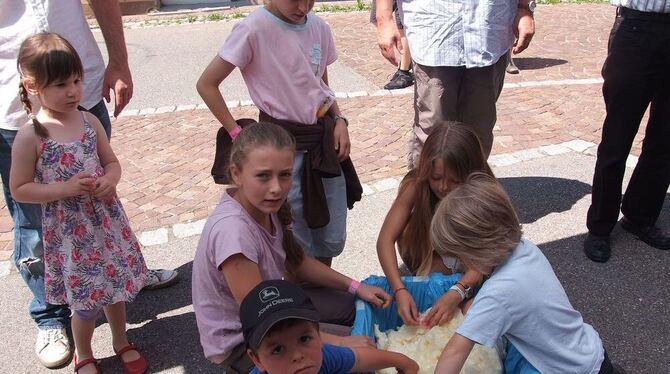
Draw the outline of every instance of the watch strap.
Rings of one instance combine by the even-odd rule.
[[[449,288],[450,291],[454,291],[458,293],[462,300],[465,300],[466,296],[465,292],[459,288],[455,283],[454,285]]]
[[[345,124],[348,128],[349,124],[348,118],[342,115],[335,115],[332,120],[336,122],[339,118],[340,119],[344,120]]]

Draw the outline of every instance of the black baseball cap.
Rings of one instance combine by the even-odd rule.
[[[278,322],[288,319],[299,319],[316,322],[320,321],[320,316],[310,299],[300,286],[285,280],[268,280],[262,282],[249,292],[240,305],[240,316],[244,338],[249,347],[254,349],[258,348],[268,331]]]

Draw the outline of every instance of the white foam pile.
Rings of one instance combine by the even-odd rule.
[[[433,374],[439,358],[445,346],[462,322],[464,317],[459,310],[456,315],[449,323],[428,329],[418,326],[402,326],[397,330],[379,331],[378,325],[374,325],[377,342],[377,348],[402,353],[416,361],[420,367],[419,374]],[[500,359],[495,349],[475,344],[461,371],[462,374],[499,374],[503,372]],[[396,370],[392,368],[377,371],[378,374],[396,374]]]

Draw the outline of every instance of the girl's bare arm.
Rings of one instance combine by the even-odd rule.
[[[198,80],[196,87],[198,92],[212,113],[223,126],[229,131],[233,130],[237,125],[225,102],[225,101],[219,89],[220,84],[226,79],[235,68],[235,65],[216,56],[205,69]]]
[[[239,305],[249,292],[257,285],[263,281],[257,264],[250,260],[242,254],[235,254],[224,261],[220,268],[221,273],[223,274],[235,300]]]
[[[401,278],[398,266],[396,251],[396,243],[408,223],[415,199],[416,193],[416,185],[411,181],[406,181],[401,186],[400,191],[387,215],[380,231],[377,243],[377,251],[379,260],[385,274],[388,279],[396,301],[399,315],[406,324],[411,325],[419,325],[419,313],[412,295],[406,290]]]
[[[398,289],[404,287],[398,268],[398,262],[396,252],[396,243],[401,235],[407,224],[414,204],[416,192],[416,187],[413,182],[408,181],[403,183],[397,196],[387,214],[380,230],[376,246],[379,260],[385,275],[389,282],[393,291]]]

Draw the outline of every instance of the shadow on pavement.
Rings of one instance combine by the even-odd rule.
[[[174,368],[181,368],[184,373],[221,373],[222,369],[209,362],[204,356],[200,343],[194,312],[192,310],[191,286],[192,270],[192,262],[188,262],[176,269],[180,275],[180,282],[173,286],[162,290],[143,291],[133,303],[128,306],[128,323],[142,325],[128,330],[129,340],[138,342],[150,364],[151,372],[159,372]],[[105,359],[102,363],[103,368],[119,364],[106,362],[110,360],[116,361],[115,357]]]
[[[142,291],[133,303],[129,304],[127,308],[127,320],[129,324],[138,324],[157,319],[159,315],[188,306],[192,306],[191,291],[192,261],[182,265],[176,269],[180,276],[179,282],[173,286],[163,289]]]
[[[549,58],[539,58],[531,57],[527,58],[521,57],[514,57],[514,62],[519,69],[520,70],[536,70],[554,66],[566,64],[568,60]]]
[[[510,197],[516,209],[522,224],[526,224],[534,222],[543,217],[551,213],[557,213],[569,211],[575,203],[586,195],[591,193],[591,186],[578,180],[550,177],[542,177],[534,176],[532,177],[507,177],[499,178],[500,182],[503,186]]]
[[[670,307],[667,302],[670,298],[670,272],[670,252],[653,248],[638,240],[617,226],[612,234],[612,257],[607,263],[601,264],[588,260],[581,250],[585,234],[546,243],[539,246],[551,263],[574,307],[583,314],[584,320],[598,331],[612,361],[620,364],[631,373],[667,373],[670,366]],[[670,225],[670,193],[666,198],[665,208],[658,221],[658,226],[667,229]]]

